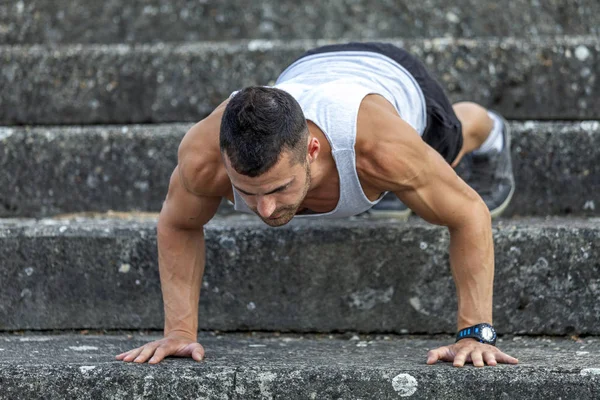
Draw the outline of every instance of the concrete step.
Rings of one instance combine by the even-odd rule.
[[[33,43],[114,43],[228,40],[255,38],[287,40],[301,38],[354,38],[458,36],[463,37],[488,36],[531,36],[561,34],[600,34],[596,17],[600,12],[600,4],[595,0],[546,0],[541,2],[526,0],[500,0],[496,1],[454,0],[450,3],[440,0],[413,2],[350,0],[327,2],[306,0],[301,3],[291,0],[268,0],[239,3],[229,1],[207,0],[200,2],[192,0],[132,0],[128,1],[108,0],[103,2],[51,0],[0,2],[0,44]]]
[[[447,254],[449,237],[446,229],[415,220],[408,223],[357,218],[350,220],[314,221],[298,220],[280,229],[271,229],[255,218],[216,218],[206,227],[207,263],[200,303],[200,328],[224,330],[274,330],[301,332],[321,332],[344,331],[414,333],[450,333],[455,331],[457,304]],[[37,329],[163,329],[163,320],[157,261],[155,218],[80,218],[44,220],[0,220],[0,281],[4,283],[0,295],[0,330]],[[600,219],[505,219],[497,222],[494,228],[496,267],[494,300],[494,322],[500,333],[557,334],[600,334],[600,263]]]
[[[169,124],[164,125],[127,126],[0,128],[0,186],[13,190],[0,192],[0,217],[42,217],[65,213],[89,211],[159,211],[167,192],[169,178],[177,162],[177,149],[183,136],[192,124]],[[511,122],[513,137],[513,160],[517,191],[505,215],[565,215],[600,216],[600,125],[597,121],[579,122],[528,122]],[[223,206],[221,212],[225,213],[232,209]]]
[[[457,368],[446,362],[426,366],[427,350],[454,343],[451,336],[431,337],[355,337],[350,340],[340,336],[250,335],[205,333],[198,338],[207,353],[202,363],[187,359],[168,358],[157,365],[125,363],[115,360],[115,355],[160,338],[160,336],[8,335],[0,336],[0,381],[2,388],[0,399],[113,399],[117,398],[170,399],[349,399],[441,399],[452,400],[492,398],[537,400],[575,398],[583,400],[597,400],[600,396],[600,370],[597,359],[600,354],[600,343],[597,337],[578,339],[548,337],[530,338],[517,336],[500,338],[496,347],[519,360],[517,365],[499,364],[493,367],[477,368],[470,364]]]
[[[254,84],[272,84],[285,67],[308,49],[332,42],[323,40],[267,41],[258,40],[217,43],[136,45],[0,46],[3,64],[0,74],[0,85],[3,89],[0,99],[0,124],[62,124],[151,123],[179,121],[197,121],[211,111],[235,90]],[[448,91],[452,101],[472,100],[501,111],[508,119],[595,119],[600,105],[600,81],[597,77],[596,63],[600,56],[600,36],[592,35],[548,37],[535,39],[495,38],[473,40],[435,39],[393,40],[381,39],[404,47],[423,60]]]

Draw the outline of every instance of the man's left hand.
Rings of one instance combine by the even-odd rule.
[[[518,364],[518,360],[502,352],[496,346],[481,343],[473,339],[468,338],[460,340],[454,344],[430,350],[427,357],[427,364],[435,364],[438,360],[452,362],[455,367],[463,367],[466,362],[472,362],[475,367],[483,367],[485,362],[489,366],[494,366],[498,363]]]

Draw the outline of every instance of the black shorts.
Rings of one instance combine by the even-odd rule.
[[[437,151],[450,164],[455,160],[463,145],[462,126],[452,107],[450,102],[441,86],[428,72],[423,64],[416,58],[404,50],[391,44],[376,42],[367,43],[352,43],[328,45],[310,50],[297,59],[316,54],[343,51],[370,51],[382,54],[397,62],[411,74],[419,85],[425,97],[427,122],[425,130],[422,137],[424,141]]]

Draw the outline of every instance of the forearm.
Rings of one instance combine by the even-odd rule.
[[[480,323],[486,322],[492,324],[494,261],[493,240],[489,213],[483,212],[474,215],[468,222],[463,224],[459,227],[450,228],[450,262],[457,293],[458,302],[457,325],[458,330]]]
[[[174,228],[159,222],[157,233],[160,278],[163,297],[165,318],[164,332],[165,336],[172,334],[182,335],[195,340],[197,336],[198,322],[198,306],[201,286],[205,264],[205,243],[203,230],[183,230]]]

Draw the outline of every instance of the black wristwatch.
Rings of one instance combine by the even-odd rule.
[[[479,341],[479,342],[488,344],[495,345],[497,337],[496,331],[493,326],[487,323],[483,323],[460,330],[457,334],[456,341],[457,342],[462,339],[469,338],[473,338]]]

